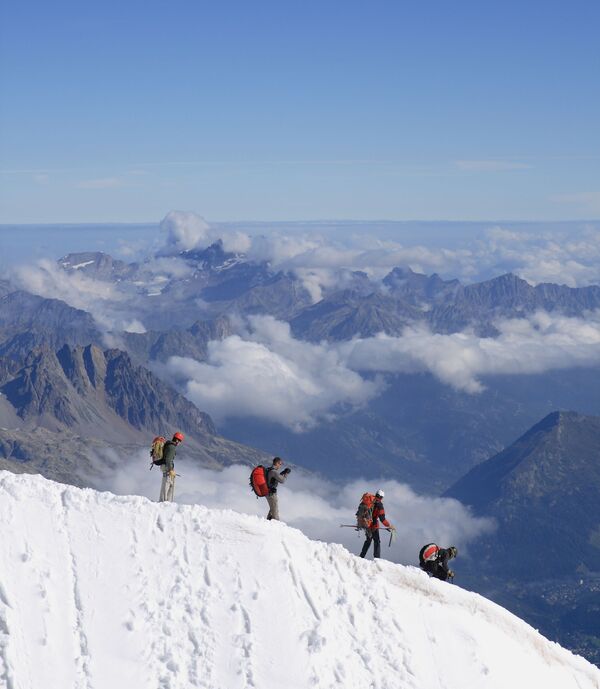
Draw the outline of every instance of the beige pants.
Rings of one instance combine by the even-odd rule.
[[[269,512],[266,519],[270,520],[272,519],[279,520],[278,498],[277,494],[271,494],[266,496],[267,501],[269,505]]]
[[[175,476],[169,476],[168,472],[162,474],[163,475],[160,494],[159,501],[173,501],[174,497]]]

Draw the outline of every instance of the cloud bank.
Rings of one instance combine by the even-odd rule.
[[[160,224],[161,230],[166,233],[166,250],[171,251],[189,251],[195,249],[202,249],[221,238],[225,250],[237,253],[244,253],[250,249],[251,240],[245,233],[234,231],[223,231],[208,224],[204,218],[193,212],[172,210],[164,217]]]
[[[251,317],[246,331],[219,341],[210,342],[207,362],[201,362],[175,356],[167,364],[168,373],[182,385],[189,399],[220,421],[229,417],[251,417],[273,421],[296,431],[303,431],[340,411],[360,407],[380,393],[384,386],[382,374],[428,372],[457,390],[474,394],[484,389],[486,375],[537,374],[551,370],[600,365],[600,312],[590,313],[587,320],[540,312],[527,319],[500,320],[495,324],[501,334],[495,338],[482,338],[471,331],[449,334],[436,334],[421,326],[408,327],[400,337],[384,335],[342,342],[313,344],[294,339],[288,325],[269,316]]]
[[[339,345],[343,360],[352,370],[399,373],[430,372],[443,382],[457,389],[470,393],[480,392],[484,386],[480,379],[488,375],[537,374],[545,371],[600,365],[600,312],[593,313],[585,320],[540,312],[527,319],[513,319],[497,321],[496,326],[501,333],[495,338],[482,338],[469,331],[447,335],[435,334],[422,327],[407,328],[401,337],[390,337],[384,334],[371,338],[354,340]]]
[[[171,211],[160,224],[166,232],[168,248],[180,250],[205,247],[219,238],[223,239],[226,250],[245,254],[249,260],[268,261],[273,268],[292,271],[301,279],[315,301],[320,299],[324,290],[338,285],[349,271],[362,270],[374,279],[381,278],[396,266],[407,266],[416,272],[429,274],[436,272],[446,278],[457,278],[465,282],[484,280],[508,272],[514,272],[532,284],[555,282],[573,287],[600,283],[600,229],[594,225],[579,225],[565,229],[551,227],[545,231],[520,231],[491,224],[475,241],[464,241],[459,247],[449,240],[446,246],[407,244],[395,239],[382,239],[369,230],[368,223],[345,236],[342,242],[326,232],[315,232],[309,228],[300,233],[271,230],[252,235],[225,227],[213,228],[195,213]],[[488,168],[515,164],[495,161],[462,161],[466,168]]]
[[[129,308],[126,304],[127,295],[115,284],[95,279],[80,271],[65,272],[56,262],[46,259],[42,259],[35,264],[17,267],[12,278],[19,287],[39,296],[61,300],[75,308],[84,310],[90,313],[100,328],[123,330],[129,329],[133,325],[138,332],[144,326],[129,315]]]
[[[242,335],[234,335],[209,344],[207,362],[199,362],[188,358],[172,357],[167,364],[168,371],[176,380],[185,381],[186,396],[201,409],[208,409],[217,421],[230,417],[250,415],[259,418],[273,420],[298,432],[313,426],[321,416],[329,414],[339,406],[355,408],[364,404],[381,390],[381,382],[367,380],[347,367],[336,349],[323,344],[317,345],[293,339],[289,325],[270,316],[249,317],[249,329]]]

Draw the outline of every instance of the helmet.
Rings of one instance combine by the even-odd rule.
[[[376,493],[376,497],[378,497],[383,498],[385,494],[383,489],[378,489]]]
[[[173,436],[173,440],[177,440],[181,442],[184,440],[184,435],[180,432],[176,432]]]
[[[452,558],[456,558],[458,552],[456,547],[454,546],[450,546],[448,549]]]

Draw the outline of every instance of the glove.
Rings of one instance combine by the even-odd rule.
[[[171,478],[175,478],[176,474],[175,470],[173,469],[171,469],[168,473],[169,477]]]
[[[455,574],[453,570],[449,570],[448,573],[448,578],[454,578]]]
[[[283,475],[287,475],[291,472],[291,468],[287,467],[280,473]]]

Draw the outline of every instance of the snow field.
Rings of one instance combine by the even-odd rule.
[[[9,689],[359,689],[517,689],[543,685],[545,689],[600,689],[600,670],[548,640],[507,611],[477,595],[428,578],[417,569],[380,561],[363,561],[340,546],[310,541],[300,531],[256,517],[195,506],[153,503],[142,497],[122,497],[56,484],[42,478],[0,472],[0,518],[4,527],[0,547],[0,686]]]

